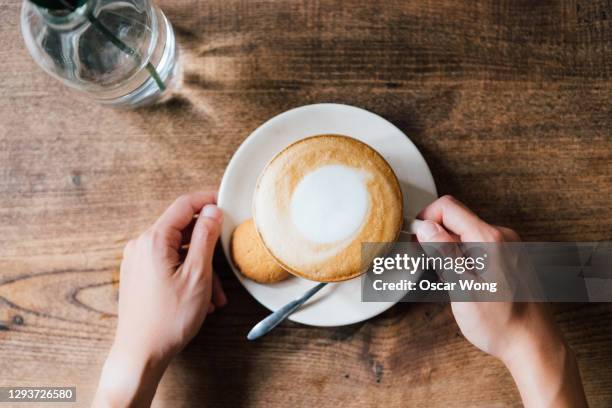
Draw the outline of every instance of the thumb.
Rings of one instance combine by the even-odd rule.
[[[418,224],[416,231],[417,238],[423,249],[426,254],[431,257],[439,256],[440,253],[443,257],[455,257],[460,256],[460,251],[457,244],[458,240],[453,237],[445,228],[435,222],[426,220]],[[435,270],[438,275],[444,282],[451,282],[456,280],[457,276],[443,268]],[[422,245],[424,244],[432,244],[430,245]]]
[[[202,273],[211,263],[215,245],[220,233],[223,214],[220,208],[213,204],[208,204],[202,208],[193,230],[188,252],[184,264],[184,269],[191,273]]]
[[[416,232],[417,237],[419,242],[423,243],[426,242],[457,242],[443,227],[435,222],[428,220],[424,220],[423,222],[419,223]]]

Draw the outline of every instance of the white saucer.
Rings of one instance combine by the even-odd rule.
[[[270,310],[275,310],[300,296],[316,283],[296,277],[292,277],[279,283],[263,285],[244,278],[232,264],[229,248],[231,233],[239,223],[251,217],[251,204],[257,178],[269,160],[288,145],[307,136],[332,133],[351,136],[368,144],[382,154],[394,170],[400,182],[404,198],[404,216],[410,220],[418,211],[437,197],[436,186],[426,162],[416,147],[402,131],[380,116],[359,108],[337,104],[315,104],[301,107],[285,112],[269,120],[254,131],[242,144],[232,158],[224,174],[219,191],[218,204],[224,211],[225,215],[221,239],[223,249],[238,279],[252,296]],[[361,277],[347,281],[329,284],[313,297],[301,308],[288,318],[293,321],[314,326],[336,326],[352,324],[372,318],[390,308],[396,302],[361,302]]]

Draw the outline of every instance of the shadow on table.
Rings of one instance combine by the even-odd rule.
[[[252,342],[246,340],[246,335],[253,325],[267,315],[269,311],[254,300],[240,284],[231,271],[228,263],[221,250],[217,248],[214,264],[214,269],[220,277],[229,299],[229,304],[224,308],[208,316],[201,331],[171,365],[171,378],[163,387],[163,398],[174,406],[238,407],[245,406],[257,395],[261,398],[262,393],[270,395],[271,390],[261,389],[275,386],[266,380],[266,376],[270,371],[283,369],[283,364],[293,360],[293,356],[303,355],[306,348],[310,346],[310,339],[328,339],[334,341],[350,341],[353,336],[360,331],[364,323],[335,328],[318,328],[305,326],[287,321],[263,338]],[[278,395],[279,402],[283,396]]]
[[[212,266],[221,280],[229,301],[227,306],[208,315],[200,332],[175,360],[173,369],[176,384],[172,384],[183,395],[166,395],[166,399],[176,406],[178,401],[184,401],[183,406],[190,407],[202,406],[211,407],[236,407],[248,405],[249,385],[257,382],[251,379],[255,374],[253,368],[260,344],[248,342],[246,334],[251,324],[258,315],[264,316],[266,309],[260,305],[242,288],[232,272],[221,248],[217,246]]]

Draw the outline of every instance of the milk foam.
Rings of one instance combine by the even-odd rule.
[[[366,217],[369,205],[369,195],[365,184],[367,175],[356,169],[342,165],[325,165],[305,175],[296,187],[291,198],[290,209],[290,219],[300,233],[307,239],[315,243],[324,244],[340,241],[349,237],[358,231]]]
[[[389,242],[395,239],[402,220],[401,191],[391,169],[381,156],[357,140],[337,135],[325,135],[304,139],[288,147],[272,159],[259,177],[253,198],[253,217],[258,233],[267,249],[281,265],[294,274],[310,279],[322,281],[336,281],[356,276],[363,272],[361,257],[361,242]]]

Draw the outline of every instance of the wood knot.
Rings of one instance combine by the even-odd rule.
[[[71,177],[71,179],[72,183],[76,186],[80,186],[81,184],[81,176],[80,172],[74,172]]]
[[[382,379],[383,375],[383,366],[380,362],[376,361],[374,361],[372,368],[377,383],[380,383]]]

